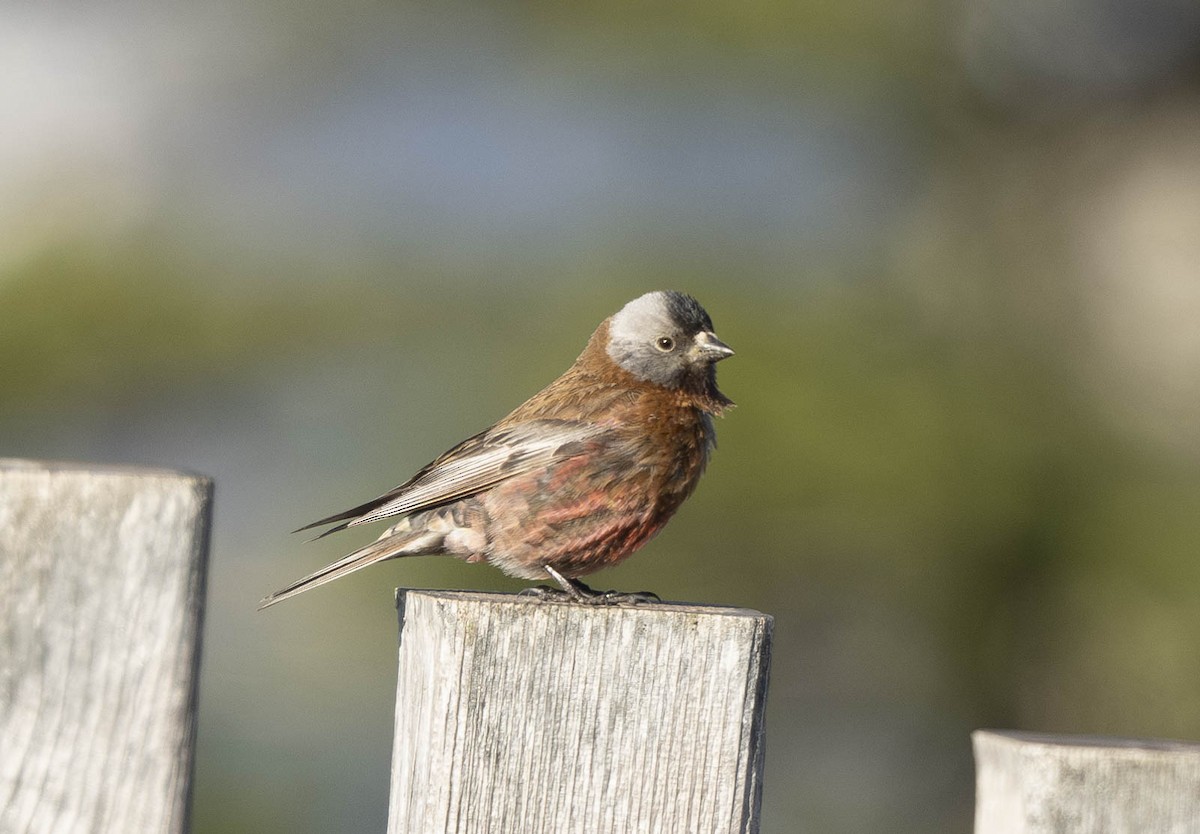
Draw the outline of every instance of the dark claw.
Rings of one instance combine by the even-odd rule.
[[[648,591],[630,592],[621,592],[613,590],[603,592],[600,596],[606,604],[613,604],[620,605],[627,604],[631,605],[661,603],[661,599],[657,594]]]
[[[534,598],[541,601],[570,602],[574,599],[569,593],[563,590],[546,586],[537,586],[526,588],[518,592],[518,596],[525,596]]]

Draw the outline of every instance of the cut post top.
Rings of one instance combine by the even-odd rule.
[[[699,615],[747,618],[764,621],[773,625],[773,617],[753,609],[738,607],[676,601],[646,602],[611,604],[582,604],[568,600],[545,600],[529,595],[514,593],[436,589],[420,589],[397,587],[395,591],[395,602],[402,621],[407,598],[419,596],[437,600],[482,604],[510,605],[530,611],[543,610],[560,610],[564,613],[571,612],[605,612],[614,613],[641,612],[659,614]]]

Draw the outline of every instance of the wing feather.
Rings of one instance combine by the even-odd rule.
[[[374,500],[305,526],[302,530],[337,521],[344,522],[322,534],[326,535],[348,527],[431,508],[478,493],[510,478],[540,469],[583,452],[588,442],[612,430],[602,426],[566,420],[535,420],[519,424],[491,429],[467,439],[418,472],[413,478]]]

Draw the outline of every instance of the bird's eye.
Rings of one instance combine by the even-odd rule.
[[[669,352],[675,348],[675,342],[671,337],[665,336],[660,336],[655,341],[655,345],[661,352]]]

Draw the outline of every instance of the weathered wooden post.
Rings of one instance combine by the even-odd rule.
[[[185,832],[191,780],[197,672],[211,489],[208,479],[166,471],[89,467],[0,459],[0,832]]]
[[[1200,831],[1200,744],[1164,741],[1047,735],[1013,732],[977,731],[972,735],[977,771],[975,834],[1193,834]]]
[[[757,832],[772,618],[752,610],[673,604],[606,607],[549,602],[509,595],[409,590],[398,595],[402,626],[388,832],[434,834],[635,834],[639,832]]]

